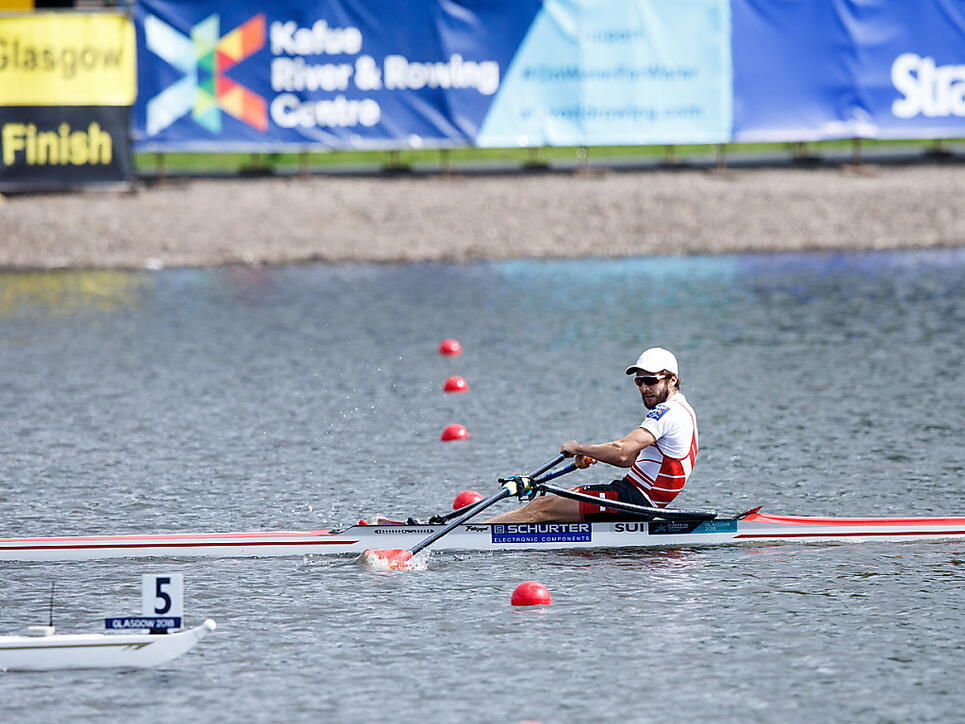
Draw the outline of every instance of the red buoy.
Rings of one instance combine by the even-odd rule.
[[[463,425],[457,424],[452,424],[443,429],[440,439],[443,441],[449,441],[466,439],[470,437],[468,430]]]
[[[452,356],[459,356],[462,352],[462,346],[457,340],[449,338],[442,341],[439,348],[439,353],[443,355]]]
[[[515,606],[542,605],[551,605],[551,596],[547,588],[541,583],[534,581],[527,581],[519,584],[513,592],[511,599],[511,604]]]
[[[451,393],[456,393],[467,392],[469,388],[468,384],[464,378],[460,376],[450,376],[445,382],[443,388],[444,392]]]
[[[483,496],[478,492],[474,490],[464,490],[455,497],[452,504],[452,509],[455,510],[471,505],[483,499]]]

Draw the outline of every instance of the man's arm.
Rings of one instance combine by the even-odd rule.
[[[605,443],[585,445],[573,440],[567,441],[561,448],[561,453],[571,456],[576,455],[582,455],[619,467],[628,468],[635,462],[640,451],[655,442],[655,438],[652,433],[642,428],[638,427],[620,440]]]

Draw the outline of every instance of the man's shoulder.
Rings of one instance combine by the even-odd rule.
[[[664,402],[658,404],[651,409],[649,411],[645,418],[646,419],[658,421],[662,419],[667,414],[673,409],[669,402]]]
[[[671,419],[678,419],[688,421],[695,420],[696,414],[685,398],[681,393],[677,393],[665,402],[658,404],[648,412],[645,419],[659,421],[669,415]]]

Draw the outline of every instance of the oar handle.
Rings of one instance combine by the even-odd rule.
[[[559,456],[548,462],[533,472],[528,474],[526,477],[535,478],[554,467],[555,467],[565,460],[567,456],[564,454],[560,454]]]

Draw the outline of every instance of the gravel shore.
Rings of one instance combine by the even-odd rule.
[[[484,175],[173,180],[131,193],[98,192],[0,197],[0,269],[91,268],[150,268],[228,264],[273,264],[318,261],[414,262],[533,257],[539,258],[807,250],[908,248],[965,245],[965,167],[951,165],[869,166],[803,169],[691,170]]]

